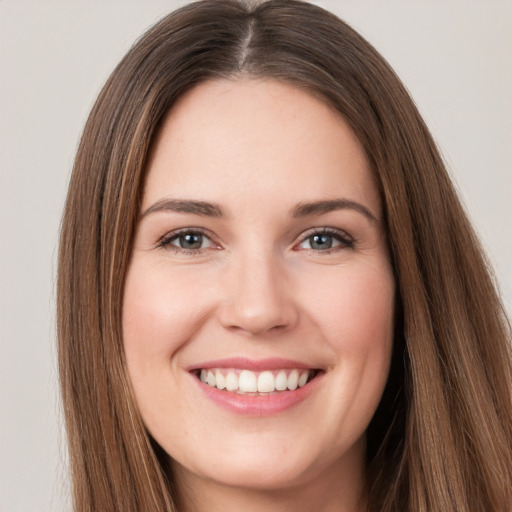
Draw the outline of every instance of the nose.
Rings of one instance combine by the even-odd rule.
[[[260,253],[248,255],[238,259],[228,270],[222,285],[225,289],[224,299],[219,309],[220,323],[229,330],[248,335],[260,335],[281,332],[292,328],[298,321],[298,310],[294,301],[292,284],[278,258],[270,254],[266,255]]]

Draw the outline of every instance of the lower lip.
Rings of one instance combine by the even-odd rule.
[[[204,383],[193,375],[193,377],[206,397],[216,404],[230,411],[245,415],[262,416],[267,416],[280,413],[289,409],[303,402],[318,386],[323,376],[323,373],[318,375],[305,385],[292,391],[287,391],[277,392],[261,395],[252,395],[238,394],[234,392],[230,392],[216,388]]]

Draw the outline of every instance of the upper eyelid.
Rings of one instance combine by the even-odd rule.
[[[157,240],[156,245],[159,246],[165,245],[172,240],[177,237],[183,234],[188,233],[197,233],[202,235],[209,239],[213,244],[218,244],[217,238],[211,231],[204,228],[196,227],[187,227],[185,228],[181,228],[168,232],[162,236]]]
[[[352,249],[356,246],[356,240],[344,230],[338,229],[336,228],[325,227],[321,228],[312,228],[311,230],[304,232],[298,242],[294,243],[292,250],[297,251],[304,251],[308,253],[320,255],[327,255],[337,253],[341,250]],[[334,246],[321,250],[310,248],[301,248],[300,246],[306,242],[310,238],[315,235],[327,235],[338,239],[339,246]]]
[[[300,235],[299,240],[301,242],[312,236],[316,234],[338,235],[341,237],[346,238],[353,242],[355,240],[349,233],[342,229],[325,226],[325,227],[318,228],[318,227],[307,230]]]

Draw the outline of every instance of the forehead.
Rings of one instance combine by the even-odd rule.
[[[269,198],[275,192],[281,193],[281,200],[314,200],[349,194],[351,199],[367,201],[377,214],[380,208],[379,199],[364,152],[357,138],[342,117],[324,103],[292,85],[272,80],[239,79],[211,81],[199,85],[183,96],[167,115],[154,143],[148,165],[143,208],[164,195],[222,201],[229,192],[231,198],[246,194],[245,201]]]

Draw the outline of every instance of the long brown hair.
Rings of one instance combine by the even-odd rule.
[[[208,0],[186,6],[158,22],[131,49],[108,79],[87,121],[75,161],[62,225],[58,280],[58,331],[60,377],[68,438],[75,511],[176,511],[176,492],[166,464],[166,454],[148,435],[134,401],[124,359],[121,325],[123,286],[139,211],[145,166],[150,146],[165,114],[185,91],[206,80],[241,76],[266,77],[294,84],[330,105],[349,123],[363,145],[382,196],[392,260],[398,288],[396,330],[392,368],[383,399],[369,427],[367,457],[369,506],[371,511],[503,512],[512,506],[512,420],[510,328],[500,304],[486,260],[447,175],[437,149],[412,100],[390,67],[371,45],[337,17],[318,7],[294,0],[245,3],[228,0]]]

